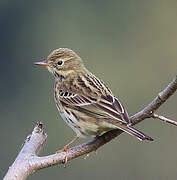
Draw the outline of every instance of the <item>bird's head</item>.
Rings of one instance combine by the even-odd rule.
[[[83,63],[80,57],[73,51],[67,48],[59,48],[50,53],[46,60],[45,61],[37,62],[36,61],[35,65],[46,66],[49,71],[56,77],[64,76],[62,77],[64,77],[71,73],[77,73],[83,69],[84,67]]]

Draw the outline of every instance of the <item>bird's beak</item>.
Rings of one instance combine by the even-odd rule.
[[[45,61],[37,62],[33,63],[36,65],[43,66],[49,66],[50,64],[46,62],[46,59]]]

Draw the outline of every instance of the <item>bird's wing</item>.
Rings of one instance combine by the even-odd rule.
[[[117,98],[112,95],[102,95],[97,98],[94,97],[90,95],[82,93],[73,94],[66,91],[64,92],[60,92],[60,102],[70,107],[93,116],[97,118],[112,119],[117,120],[123,123],[129,124],[130,123],[128,114],[124,107],[121,104]]]

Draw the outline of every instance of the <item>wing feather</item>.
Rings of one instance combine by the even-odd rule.
[[[63,92],[61,92],[60,101],[65,104],[73,108],[86,113],[95,117],[102,119],[113,119],[123,123],[130,123],[128,115],[125,109],[121,104],[117,98],[112,95],[106,95],[108,96],[100,95],[102,96],[97,98],[89,95],[85,95],[81,93],[79,94],[74,94]],[[67,94],[67,96],[64,95]]]

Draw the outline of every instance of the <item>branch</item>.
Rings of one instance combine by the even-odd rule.
[[[43,147],[46,141],[47,136],[44,132],[44,128],[42,123],[38,123],[34,129],[32,135],[28,136],[23,147],[20,152],[16,159],[12,165],[9,169],[3,180],[22,180],[26,179],[29,175],[38,170],[44,168],[54,165],[64,163],[67,154],[68,161],[72,159],[76,158],[82,155],[87,154],[97,149],[113,139],[122,133],[124,131],[118,130],[112,130],[95,139],[91,141],[74,147],[70,149],[66,152],[63,152],[42,157],[37,156],[37,155]],[[174,94],[177,88],[177,75],[163,91],[162,91],[154,98],[152,102],[147,105],[144,109],[134,115],[130,117],[133,125],[137,124],[147,118],[157,118],[170,123],[172,121],[167,119],[162,116],[158,116],[154,113],[170,96]],[[175,124],[176,126],[176,121]]]
[[[27,137],[25,141],[24,145],[21,150],[16,159],[12,165],[9,169],[5,177],[4,176],[4,180],[25,180],[35,169],[33,165],[31,160],[34,158],[36,158],[40,151],[43,147],[46,141],[47,137],[48,136],[44,133],[44,129],[42,124],[40,123],[38,123],[33,130],[32,134]]]
[[[153,113],[152,118],[161,120],[167,123],[177,126],[177,122],[169,119],[163,116],[155,114],[154,115]]]

